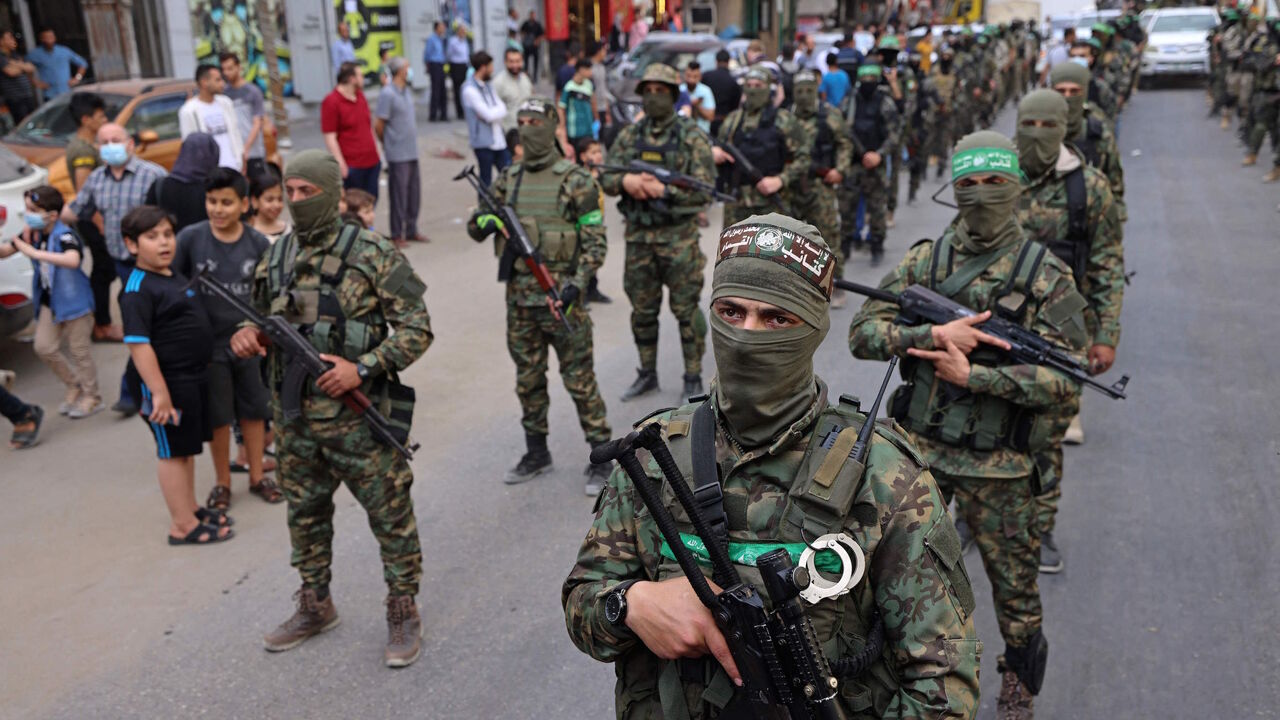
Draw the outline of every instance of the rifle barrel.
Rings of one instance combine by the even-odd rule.
[[[842,279],[835,280],[835,287],[868,297],[890,303],[894,304],[898,304],[899,300],[899,296],[888,291]]]

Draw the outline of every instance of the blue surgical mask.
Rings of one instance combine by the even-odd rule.
[[[1089,62],[1087,58],[1077,56],[1073,56],[1068,59],[1083,67],[1089,68]]]
[[[129,154],[125,143],[104,143],[100,148],[100,157],[104,163],[116,167],[123,165],[129,161]]]
[[[33,230],[37,230],[37,231],[45,229],[46,223],[44,215],[39,213],[25,212],[24,219],[27,226]]]

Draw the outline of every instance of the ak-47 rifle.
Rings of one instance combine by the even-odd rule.
[[[1114,399],[1124,399],[1129,376],[1125,375],[1110,386],[1099,383],[1089,375],[1087,366],[1073,357],[1067,350],[1043,338],[1020,325],[994,315],[987,320],[978,324],[976,328],[1009,344],[1008,354],[1017,364],[1029,364],[1051,368]],[[836,280],[835,285],[842,289],[899,306],[899,321],[909,325],[924,323],[941,324],[978,314],[973,310],[921,285],[912,285],[899,294],[844,280]]]
[[[728,141],[715,140],[714,145],[720,148],[731,156],[733,160],[733,171],[747,178],[752,186],[759,182],[765,176],[734,144]],[[787,211],[778,192],[764,196],[772,202],[780,213],[787,214]]]
[[[737,197],[717,190],[714,184],[705,182],[692,176],[665,168],[646,161],[636,159],[630,161],[627,165],[593,164],[589,167],[597,168],[604,172],[619,173],[648,173],[664,184],[682,189],[708,194],[715,200],[723,202],[735,202]],[[650,201],[656,204],[663,201],[659,200]]]
[[[531,240],[511,205],[499,204],[480,178],[474,166],[466,166],[453,180],[466,180],[473,186],[481,203],[489,213],[498,217],[502,223],[498,229],[506,240],[504,256],[500,259],[499,280],[507,283],[511,278],[512,268],[516,257],[522,259],[540,287],[550,300],[553,314],[562,322],[567,330],[572,333],[574,329],[567,316],[568,306],[558,310],[556,306],[562,302],[560,291],[537,248]]]
[[[280,399],[283,416],[290,420],[300,417],[304,383],[318,378],[333,367],[299,331],[283,317],[277,315],[263,316],[226,286],[210,276],[206,267],[196,275],[191,284],[199,284],[227,303],[246,319],[255,324],[274,346],[285,354],[287,362],[281,387]],[[349,391],[340,398],[350,410],[362,418],[368,425],[376,438],[410,460],[420,445],[407,437],[397,438],[387,420],[372,404],[368,397],[357,388]]]

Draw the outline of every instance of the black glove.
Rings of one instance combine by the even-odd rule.
[[[581,292],[577,286],[570,284],[563,287],[560,291],[560,296],[564,309],[567,310],[579,299]]]

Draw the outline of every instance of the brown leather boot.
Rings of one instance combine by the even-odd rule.
[[[1241,165],[1246,167],[1255,165],[1257,161],[1257,154],[1248,154],[1243,158]]]
[[[1263,182],[1268,183],[1276,182],[1280,177],[1280,166],[1275,166],[1263,177]]]
[[[423,630],[413,595],[392,595],[387,598],[388,641],[385,651],[385,663],[388,667],[397,668],[407,667],[416,661],[420,655]]]
[[[328,595],[322,600],[317,599],[317,590],[305,586],[293,595],[297,603],[297,610],[290,618],[264,637],[264,646],[267,651],[280,652],[292,649],[311,637],[330,630],[339,625],[340,619],[333,604],[332,597]]]
[[[1033,696],[1014,671],[1002,669],[1002,681],[1001,690],[997,704],[997,720],[1033,720]]]

